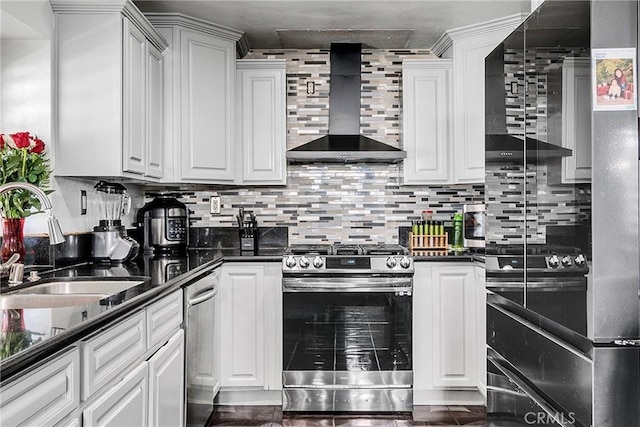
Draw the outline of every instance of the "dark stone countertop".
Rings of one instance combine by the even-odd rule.
[[[38,283],[96,278],[107,280],[129,279],[140,280],[141,284],[91,304],[81,306],[33,308],[11,307],[15,310],[2,309],[3,327],[16,312],[21,316],[25,326],[23,334],[13,336],[23,339],[24,345],[21,350],[13,350],[0,341],[0,382],[8,380],[25,369],[29,369],[113,321],[143,309],[153,302],[197,280],[211,269],[222,265],[223,261],[232,262],[281,262],[284,248],[261,249],[255,253],[246,253],[236,249],[193,248],[181,255],[163,256],[143,255],[128,263],[111,265],[87,262],[47,271],[40,271],[42,279],[38,282],[24,284],[8,288],[4,282],[0,290],[0,294],[27,288]],[[14,319],[13,325],[20,324],[20,319]],[[2,339],[7,339],[8,335],[2,333]]]
[[[411,253],[415,262],[477,262],[484,263],[484,254],[482,253],[467,251],[456,251],[450,250],[444,253],[424,251],[415,251]]]

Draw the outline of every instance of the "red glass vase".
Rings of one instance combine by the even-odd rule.
[[[25,218],[2,218],[2,229],[3,233],[1,251],[2,262],[6,262],[12,254],[17,253],[21,256],[18,262],[24,263],[25,256],[24,233],[24,224]]]

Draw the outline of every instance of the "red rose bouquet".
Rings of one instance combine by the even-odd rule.
[[[43,189],[49,186],[51,172],[48,159],[44,156],[44,142],[28,132],[20,132],[13,134],[0,134],[0,185],[10,182],[27,182]],[[17,190],[0,195],[0,215],[4,218],[23,218],[32,214],[32,207],[39,212],[41,208],[40,201],[31,193],[24,190]],[[44,190],[48,194],[52,190]]]

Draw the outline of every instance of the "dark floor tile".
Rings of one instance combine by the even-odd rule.
[[[414,421],[425,421],[429,423],[429,425],[447,425],[445,424],[457,425],[454,417],[447,406],[421,406],[417,407],[414,407],[413,418]],[[438,423],[440,424],[433,424]]]

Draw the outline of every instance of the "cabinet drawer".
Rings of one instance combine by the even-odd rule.
[[[83,343],[82,352],[83,369],[82,386],[82,400],[86,400],[95,392],[106,384],[122,375],[137,361],[141,359],[146,350],[145,334],[146,330],[146,317],[143,311],[128,319],[91,338]]]
[[[80,358],[78,348],[45,365],[29,375],[14,382],[0,391],[0,425],[7,426],[34,426],[53,425],[61,421],[79,405],[80,377]]]
[[[178,290],[151,305],[146,311],[147,319],[147,348],[152,349],[165,343],[181,325],[183,320],[183,294],[182,290]]]
[[[92,427],[99,426],[103,427],[144,426],[148,426],[148,361],[140,364],[120,382],[95,399],[83,412],[83,427]]]

